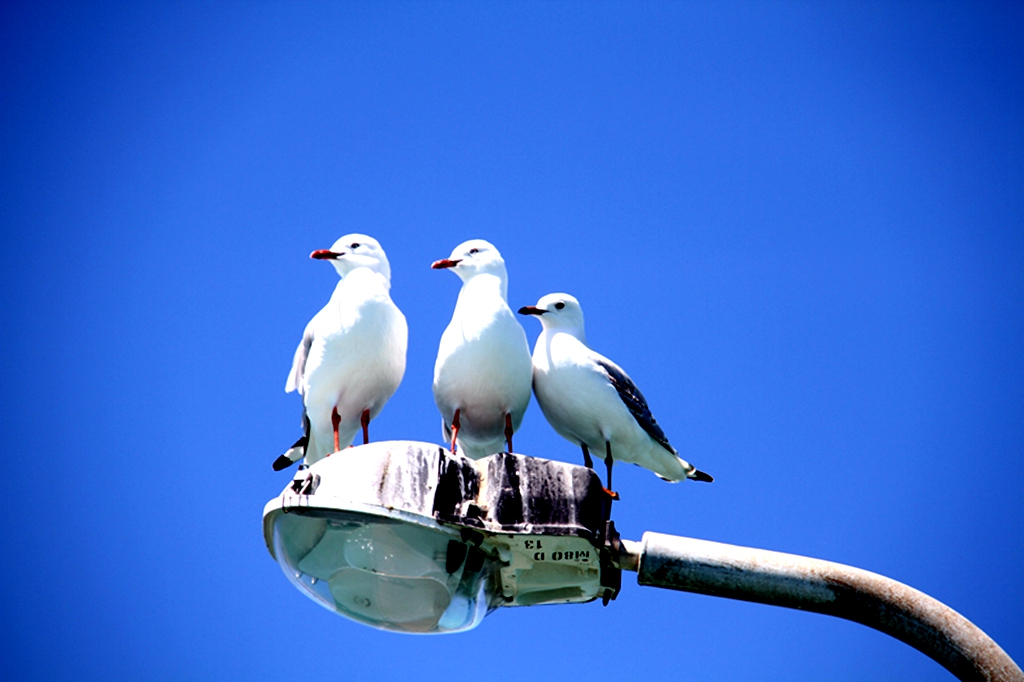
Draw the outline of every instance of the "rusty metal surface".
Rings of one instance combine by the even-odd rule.
[[[454,523],[490,532],[526,533],[580,537],[597,544],[603,531],[603,494],[599,477],[591,469],[562,462],[501,452],[478,460],[467,459],[435,444],[407,441],[379,441],[371,444],[347,448],[296,472],[296,477],[277,500],[269,503],[290,511],[293,507],[331,507],[340,499],[347,505],[361,504],[419,516],[443,523]]]
[[[840,564],[795,555],[648,532],[640,543],[627,543],[628,554],[638,556],[638,580],[640,584],[806,610],[851,620],[886,633],[912,646],[941,664],[962,681],[1024,682],[1024,673],[1004,651],[980,629],[957,612],[925,594],[899,582],[871,572]],[[632,568],[630,559],[621,562],[622,568]]]

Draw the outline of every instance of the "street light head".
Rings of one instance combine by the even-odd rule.
[[[471,567],[463,560],[453,572],[448,572],[450,556],[457,555],[463,546],[457,533],[361,513],[310,509],[278,515],[273,525],[274,554],[289,578],[303,592],[328,609],[374,627],[405,632],[453,632],[472,628],[480,622],[489,609],[487,585],[490,567],[485,561]]]
[[[264,513],[264,534],[270,551],[292,583],[320,605],[367,625],[399,632],[444,633],[471,629],[498,606],[582,602],[616,596],[619,575],[600,550],[602,504],[600,482],[589,468],[505,453],[474,461],[429,444],[397,441],[377,443],[344,450],[301,470],[281,495],[267,503]]]

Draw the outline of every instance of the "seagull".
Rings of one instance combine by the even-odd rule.
[[[369,441],[368,427],[400,384],[405,370],[408,331],[405,317],[390,298],[390,266],[384,251],[376,240],[364,234],[349,234],[337,240],[331,248],[313,251],[310,258],[330,261],[341,277],[328,303],[308,323],[294,356],[292,368],[286,383],[285,392],[298,391],[303,398],[305,435],[273,463],[275,471],[286,468],[304,456],[307,464],[311,464],[351,444],[358,430],[362,428],[364,444]]]
[[[519,309],[520,314],[537,316],[543,327],[532,356],[534,391],[543,413],[558,434],[582,447],[585,465],[593,468],[590,451],[604,452],[607,471],[607,491],[614,500],[619,496],[611,490],[613,461],[630,462],[651,470],[662,479],[673,482],[688,478],[709,483],[714,479],[679,457],[653,416],[642,394],[630,378],[619,366],[586,345],[583,312],[577,299],[565,293],[554,293],[542,297],[535,306],[526,306]]]
[[[496,248],[485,240],[469,240],[456,247],[449,258],[433,262],[433,269],[451,269],[463,282],[451,321],[442,336],[434,371],[433,394],[442,417],[442,429],[454,453],[459,447],[465,456],[477,459],[505,450],[512,452],[512,435],[519,427],[530,399],[532,374],[529,346],[524,330],[507,304],[507,274],[504,261]]]

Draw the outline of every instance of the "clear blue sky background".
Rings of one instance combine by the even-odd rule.
[[[1024,659],[1024,16],[1021,4],[617,3],[421,4],[21,3],[0,8],[2,437],[1,678],[12,680],[325,680],[580,679],[808,680],[951,679],[935,662],[882,634],[825,616],[639,587],[630,573],[616,603],[498,611],[467,635],[419,637],[381,633],[333,616],[289,585],[263,546],[260,511],[289,479],[269,465],[298,434],[299,401],[282,389],[304,323],[327,301],[337,275],[307,254],[354,230],[376,235],[392,259],[395,300],[409,318],[410,344],[406,379],[371,431],[374,438],[440,439],[430,382],[437,342],[453,308],[459,281],[427,266],[465,238],[487,237],[507,258],[514,307],[556,290],[576,294],[586,310],[590,343],[630,371],[680,452],[717,478],[713,485],[666,484],[636,467],[617,468],[618,522],[626,538],[654,530],[828,558],[884,573],[930,593],[972,619],[1019,661]],[[515,444],[523,453],[578,462],[580,453],[551,430],[534,403]],[[540,327],[523,319],[532,343]]]

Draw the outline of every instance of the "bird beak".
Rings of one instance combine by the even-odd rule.
[[[457,265],[461,262],[461,259],[457,260],[443,259],[434,262],[431,266],[434,269],[444,269],[453,267]]]
[[[344,255],[344,253],[333,252],[327,249],[313,251],[310,255],[310,259],[326,260],[324,259],[332,260],[336,259]]]
[[[546,310],[538,308],[534,306],[524,306],[519,309],[518,313],[522,315],[541,315],[547,312]]]

